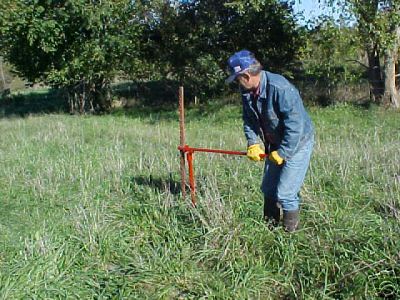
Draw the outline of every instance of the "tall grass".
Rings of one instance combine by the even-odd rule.
[[[195,167],[198,190],[198,208],[191,208],[189,199],[181,200],[179,182],[178,121],[172,114],[164,113],[137,117],[117,116],[80,117],[61,115],[44,115],[0,120],[0,242],[0,299],[56,299],[60,298],[139,299],[364,299],[400,297],[400,126],[398,113],[376,109],[364,110],[342,105],[323,109],[314,108],[310,111],[317,129],[317,140],[310,170],[302,192],[302,229],[294,234],[286,234],[281,228],[271,231],[262,223],[262,196],[259,189],[264,165],[239,157],[195,153]],[[240,110],[232,105],[206,115],[196,110],[189,111],[187,119],[188,145],[240,150],[246,146],[241,127]]]

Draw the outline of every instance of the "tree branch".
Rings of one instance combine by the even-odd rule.
[[[370,67],[361,62],[357,60],[344,60],[347,62],[355,62],[359,64],[367,69]]]

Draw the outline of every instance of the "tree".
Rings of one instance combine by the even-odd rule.
[[[355,28],[342,27],[334,22],[332,18],[321,18],[307,34],[307,44],[303,51],[302,58],[303,67],[306,75],[318,81],[323,81],[329,88],[334,86],[339,83],[348,83],[360,80],[363,75],[364,69],[360,69],[360,64],[353,64],[358,61],[363,53]],[[366,65],[362,64],[363,68]]]
[[[400,108],[400,96],[396,84],[396,65],[398,62],[398,55],[400,44],[400,1],[396,0],[374,0],[370,1],[356,0],[345,0],[333,1],[327,1],[332,5],[336,5],[339,3],[341,7],[349,11],[355,17],[360,38],[367,54],[369,66],[369,78],[372,95],[376,102],[380,103],[389,104],[394,107]]]
[[[385,30],[384,32],[386,36],[383,39],[382,43],[384,47],[384,59],[385,63],[384,70],[384,84],[385,88],[383,98],[384,103],[387,103],[397,108],[400,108],[400,97],[399,90],[396,84],[396,79],[398,76],[396,73],[397,66],[399,61],[400,37],[400,3],[390,2],[387,10],[383,12]]]
[[[158,58],[159,64],[165,75],[172,76],[189,87],[196,93],[211,93],[220,91],[224,85],[226,61],[230,54],[244,48],[251,50],[268,69],[279,72],[288,72],[296,59],[303,41],[295,23],[290,5],[286,1],[268,0],[237,1],[207,0],[196,0],[192,1],[181,1],[179,5],[174,2],[165,3],[160,8],[158,22],[153,23],[148,44],[148,53]]]
[[[88,110],[105,110],[110,106],[111,98],[109,91],[111,82],[126,59],[134,59],[126,57],[125,52],[134,53],[138,46],[141,28],[140,21],[135,14],[134,2],[127,0],[61,0],[57,1],[41,0],[2,0],[0,7],[2,21],[0,21],[1,46],[6,50],[5,56],[13,65],[19,74],[31,81],[41,81],[57,88],[66,88],[71,111],[83,113]]]

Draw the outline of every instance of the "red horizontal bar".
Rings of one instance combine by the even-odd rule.
[[[180,151],[187,152],[203,152],[216,153],[234,155],[247,155],[247,152],[240,151],[222,150],[218,149],[198,148],[194,148],[190,147],[187,145],[183,146],[178,146],[178,148]],[[260,157],[263,158],[267,156],[266,154],[261,154]]]

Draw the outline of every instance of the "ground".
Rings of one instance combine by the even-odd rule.
[[[262,220],[262,196],[259,189],[263,167],[262,163],[252,162],[243,157],[195,153],[195,168],[198,187],[198,208],[191,208],[189,199],[182,199],[180,193],[179,162],[179,129],[177,111],[149,113],[118,114],[82,117],[59,114],[17,116],[0,118],[0,156],[1,160],[0,183],[0,299],[42,298],[185,299],[326,299],[395,298],[400,295],[399,243],[400,223],[400,153],[399,113],[373,107],[369,109],[357,108],[351,105],[338,105],[325,108],[310,107],[310,114],[315,124],[317,139],[311,165],[302,193],[301,230],[294,234],[286,234],[281,228],[270,232]],[[193,108],[187,112],[187,141],[190,146],[237,150],[246,149],[241,124],[240,107],[233,105],[211,106]]]

